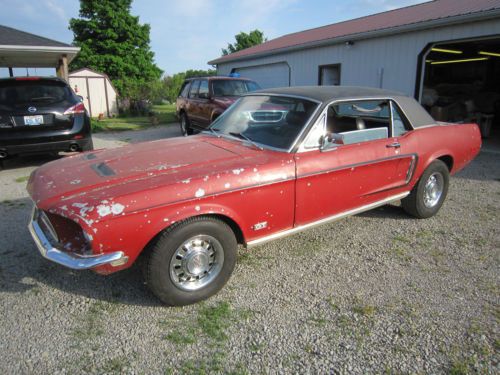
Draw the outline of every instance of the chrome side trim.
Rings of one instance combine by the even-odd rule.
[[[350,210],[310,223],[306,224],[283,231],[269,235],[252,241],[247,242],[246,246],[249,248],[263,243],[297,233],[304,230],[327,223],[335,221],[343,218],[349,216],[353,215],[376,208],[391,202],[402,199],[409,195],[410,193],[408,190],[407,192],[401,193],[373,203]]]
[[[53,246],[48,239],[38,223],[36,215],[36,206],[34,206],[33,211],[32,218],[28,226],[29,230],[38,249],[42,256],[49,260],[69,268],[79,270],[89,269],[98,266],[104,265],[110,263],[115,266],[123,264],[129,259],[120,251],[107,254],[97,255],[88,255],[88,256],[65,252]]]

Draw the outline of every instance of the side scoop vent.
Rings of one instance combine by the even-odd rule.
[[[96,164],[92,164],[91,167],[98,175],[102,177],[106,177],[115,175],[115,172],[109,166],[104,163],[100,163]]]

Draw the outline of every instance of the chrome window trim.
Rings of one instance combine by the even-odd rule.
[[[415,129],[411,123],[411,122],[399,103],[398,101],[391,97],[384,96],[382,97],[362,97],[342,99],[335,99],[325,104],[322,111],[319,115],[317,119],[318,121],[324,114],[326,117],[328,108],[332,105],[338,103],[350,102],[355,101],[362,101],[381,100],[394,101],[403,112],[411,127],[410,131]],[[309,134],[303,139],[297,150],[297,153],[309,152],[312,151],[319,150],[320,146],[312,148],[305,148],[304,145],[306,139]],[[392,130],[392,111],[390,116],[391,126]],[[313,127],[309,128],[309,132],[311,131]]]

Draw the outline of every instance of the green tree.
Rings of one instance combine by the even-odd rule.
[[[132,0],[80,0],[80,7],[79,18],[71,18],[69,28],[74,32],[74,44],[81,48],[80,52],[70,65],[71,70],[87,67],[108,75],[122,97],[134,99],[143,99],[147,94],[148,87],[155,86],[161,77],[162,71],[154,64],[154,54],[150,49],[150,26],[146,24],[140,25],[139,18],[130,14]]]
[[[222,49],[222,54],[226,55],[260,44],[268,40],[264,36],[263,32],[257,29],[249,32],[250,33],[241,32],[234,37],[236,41],[234,44],[228,43],[227,49]]]
[[[174,103],[179,94],[182,85],[185,79],[189,78],[198,77],[212,76],[216,74],[216,71],[211,69],[207,70],[195,70],[191,69],[184,72],[177,73],[171,76],[165,76],[163,79],[164,91],[163,89],[164,96],[169,102]]]

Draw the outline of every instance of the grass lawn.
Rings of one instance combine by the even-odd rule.
[[[92,119],[92,128],[93,132],[111,131],[140,130],[156,125],[165,125],[177,121],[175,113],[175,104],[163,104],[159,105],[154,105],[152,109],[156,116],[123,116],[112,118],[106,118],[102,120]],[[155,125],[152,119],[155,117],[159,120]]]

